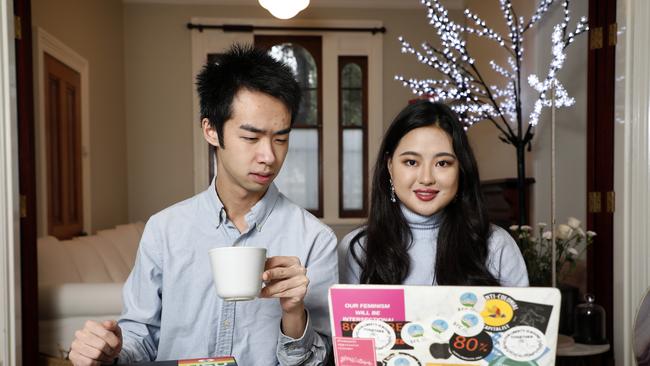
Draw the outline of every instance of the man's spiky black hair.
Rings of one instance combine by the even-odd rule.
[[[200,100],[200,106],[201,120],[207,118],[211,126],[217,131],[220,145],[223,149],[223,127],[225,122],[231,118],[232,112],[232,104],[234,97],[242,88],[267,94],[281,101],[291,114],[291,123],[292,125],[300,107],[301,91],[291,69],[283,63],[274,59],[263,50],[249,45],[243,45],[234,43],[227,52],[219,56],[216,62],[207,63],[197,77],[197,90]]]

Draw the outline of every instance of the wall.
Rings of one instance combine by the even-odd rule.
[[[575,98],[575,103],[572,107],[556,109],[556,224],[565,223],[569,216],[576,217],[586,225],[586,198],[587,194],[586,177],[587,149],[587,88],[588,36],[585,32],[575,40],[572,45],[565,50],[566,58],[563,69],[558,73],[558,79],[564,86],[571,97]],[[536,179],[534,194],[534,208],[531,222],[545,222],[550,224],[551,216],[551,108],[546,108],[542,113],[532,145],[532,153],[534,162],[531,173]],[[563,15],[562,6],[554,6],[535,30],[535,45],[536,53],[534,70],[540,79],[546,75],[551,57],[551,34],[554,26],[562,20]],[[572,31],[577,18],[588,15],[588,2],[584,1],[571,2],[572,23],[567,30]],[[536,96],[529,93],[527,97]]]
[[[89,64],[90,136],[92,215],[92,232],[127,222],[127,175],[126,135],[124,113],[124,65],[122,7],[121,2],[112,0],[95,0],[91,1],[79,0],[31,0],[33,29],[40,27],[67,45],[87,60]],[[45,233],[44,225],[39,226],[39,237]]]
[[[198,128],[198,121],[192,121],[192,94],[194,77],[191,73],[191,33],[184,26],[193,16],[223,18],[267,18],[269,13],[257,6],[188,6],[182,5],[125,3],[124,8],[126,113],[129,165],[128,170],[129,220],[145,219],[156,211],[193,194],[193,162],[192,128]],[[426,14],[422,9],[354,9],[310,8],[299,15],[298,19],[365,19],[382,21],[388,32],[384,34],[383,59],[383,82],[384,120],[369,123],[382,123],[385,127],[413,95],[392,78],[400,72],[406,76],[423,77],[431,74],[431,69],[420,65],[413,56],[401,54],[397,37],[402,34],[415,44],[434,38],[434,33],[427,23]]]

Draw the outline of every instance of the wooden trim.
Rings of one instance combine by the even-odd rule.
[[[614,114],[615,47],[604,41],[602,48],[590,49],[588,54],[587,151],[587,192],[609,192],[614,190]],[[613,213],[602,211],[597,213],[587,212],[587,228],[598,233],[587,254],[587,289],[596,295],[596,302],[603,306],[607,315],[606,323],[607,335],[610,344],[614,342],[613,335],[613,317],[614,313],[613,298],[613,260],[614,256],[613,243]],[[603,28],[603,38],[608,39],[609,25],[616,22],[616,0],[589,0],[589,29]],[[606,357],[613,360],[613,352],[609,351]]]
[[[297,129],[303,129],[312,128],[317,130],[318,134],[318,209],[314,210],[313,209],[307,210],[317,217],[322,218],[324,213],[323,200],[323,133],[322,129],[323,119],[323,83],[322,42],[322,36],[304,36],[282,35],[254,35],[254,44],[259,47],[268,49],[274,45],[291,42],[298,44],[308,50],[311,54],[316,64],[318,81],[317,86],[317,101],[318,105],[317,120],[316,126],[296,123],[291,127]]]
[[[14,13],[21,18],[22,34],[21,40],[15,40],[17,98],[18,108],[19,190],[21,195],[25,196],[27,216],[20,219],[20,246],[21,304],[22,322],[21,326],[22,350],[22,365],[36,365],[38,352],[38,319],[37,250],[36,239],[37,235],[36,218],[36,182],[35,161],[33,81],[31,4],[30,0],[14,0]]]
[[[367,217],[368,213],[368,201],[369,197],[368,192],[368,102],[368,56],[338,56],[338,72],[337,76],[338,82],[338,166],[339,175],[338,178],[339,218],[354,218]],[[346,129],[362,129],[362,170],[362,208],[359,210],[345,210],[343,204],[343,131]],[[362,123],[361,127],[347,127],[343,126],[342,113],[342,98],[341,76],[343,68],[350,63],[358,64],[361,68],[362,72]]]

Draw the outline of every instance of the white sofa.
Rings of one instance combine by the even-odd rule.
[[[66,356],[74,336],[74,331],[82,327],[85,320],[90,319],[96,320],[117,319],[122,311],[122,287],[134,264],[138,246],[144,227],[142,222],[120,225],[113,229],[103,230],[92,236],[77,237],[71,240],[60,241],[50,236],[38,239],[39,322],[39,352],[45,355],[62,358]]]

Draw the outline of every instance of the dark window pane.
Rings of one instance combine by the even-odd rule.
[[[301,125],[316,126],[318,123],[318,94],[317,90],[303,90],[300,108],[295,122],[296,124]]]
[[[363,119],[362,102],[362,90],[354,90],[356,89],[346,90],[345,89],[341,91],[342,95],[342,120],[343,126],[356,126],[361,127]]]
[[[317,89],[318,83],[318,76],[316,63],[310,52],[298,44],[288,43],[283,44],[272,46],[269,50],[269,54],[276,59],[281,61],[288,65],[292,70],[302,90],[302,99],[296,122],[299,125],[317,126],[318,122],[318,93]]]
[[[346,88],[362,88],[362,71],[360,66],[354,63],[349,63],[342,68],[341,82],[341,87]]]
[[[315,61],[311,54],[304,48],[299,45],[290,43],[285,43],[280,45],[276,45],[270,48],[269,53],[274,58],[283,62],[289,66],[292,70],[296,79],[302,88],[314,88],[318,86],[317,69]]]

